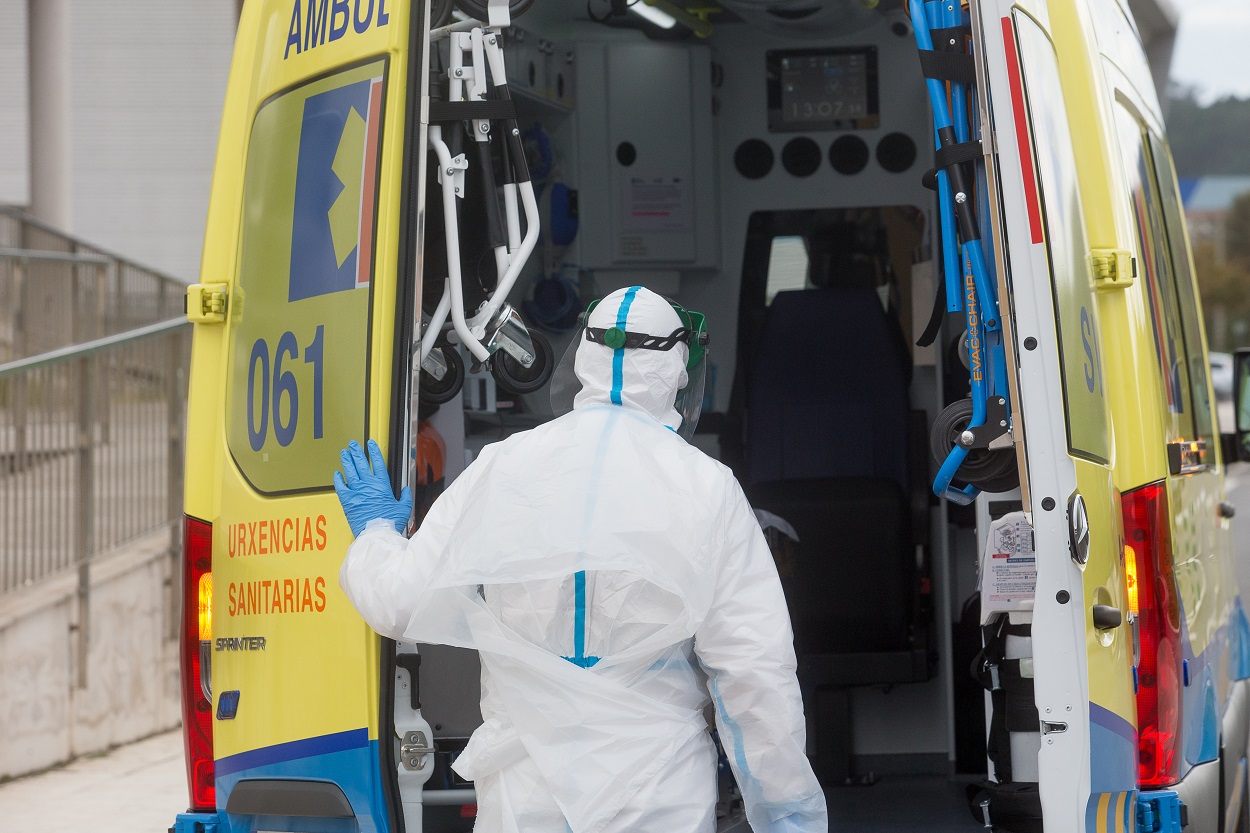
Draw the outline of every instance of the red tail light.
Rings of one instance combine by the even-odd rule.
[[[1138,757],[1138,782],[1143,790],[1172,785],[1179,781],[1182,749],[1182,715],[1181,711],[1182,659],[1179,604],[1173,566],[1167,496],[1164,484],[1155,483],[1124,494],[1122,498],[1126,555],[1135,564],[1140,656],[1137,672]]]
[[[211,654],[201,650],[201,641],[210,637],[205,628],[211,628],[212,525],[188,516],[184,521],[184,543],[185,563],[183,579],[183,615],[181,633],[181,670],[183,726],[191,810],[195,812],[214,812],[216,808],[212,723],[212,703],[201,682],[208,679],[206,663]]]

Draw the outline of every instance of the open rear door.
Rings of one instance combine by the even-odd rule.
[[[986,150],[997,171],[989,178],[997,189],[996,252],[1009,364],[1017,373],[1016,438],[1023,438],[1022,493],[1035,538],[1037,575],[1031,620],[1031,661],[1039,734],[1013,733],[1014,782],[1037,781],[1046,831],[1129,831],[1136,783],[1136,742],[1132,673],[1132,642],[1129,625],[1106,627],[1111,610],[1128,611],[1121,553],[1121,512],[1110,469],[1112,458],[1095,283],[1082,209],[1065,89],[1046,0],[975,0],[972,6],[983,118],[992,128]],[[1065,44],[1062,61],[1091,61],[1078,44]],[[984,601],[983,621],[995,616],[995,609]],[[1036,771],[1029,770],[1036,749]]]
[[[325,829],[326,820],[306,815],[354,816],[363,830],[401,830],[392,737],[393,644],[381,639],[360,619],[338,587],[338,570],[352,537],[332,486],[342,447],[372,437],[389,449],[391,471],[402,478],[407,456],[404,435],[412,322],[416,301],[424,137],[420,119],[429,13],[423,0],[372,0],[354,3],[320,0],[258,0],[245,5],[239,29],[217,163],[204,276],[229,285],[221,349],[225,400],[223,450],[217,459],[218,513],[211,519],[214,579],[212,675],[213,729],[217,807],[233,815],[293,817],[254,823],[286,830]]]

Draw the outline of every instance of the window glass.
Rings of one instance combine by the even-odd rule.
[[[1077,180],[1076,163],[1062,95],[1056,54],[1050,40],[1030,18],[1017,16],[1017,27],[1040,189],[1048,257],[1053,287],[1067,422],[1068,447],[1072,454],[1104,463],[1110,460],[1107,412],[1095,297]]]
[[[766,295],[766,303],[770,304],[777,293],[782,291],[801,290],[810,287],[809,279],[810,267],[809,256],[806,241],[802,236],[779,236],[772,239],[769,262]]]
[[[1161,204],[1155,185],[1146,144],[1144,128],[1135,115],[1121,104],[1117,108],[1117,131],[1121,149],[1121,158],[1130,192],[1137,232],[1135,256],[1150,318],[1157,362],[1166,403],[1167,441],[1195,438],[1189,378],[1181,320]]]
[[[260,108],[252,126],[245,169],[238,276],[230,300],[230,351],[226,434],[229,451],[248,484],[263,494],[281,494],[330,488],[340,449],[351,439],[363,440],[366,429],[370,308],[385,61],[377,61],[310,82],[277,95]]]
[[[1215,436],[1207,366],[1204,353],[1201,318],[1185,228],[1182,206],[1170,153],[1162,142],[1150,133],[1151,154],[1162,204],[1176,294],[1179,304],[1193,409],[1193,418],[1196,437],[1207,441],[1213,460]]]

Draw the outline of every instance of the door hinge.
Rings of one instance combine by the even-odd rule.
[[[214,283],[212,284],[193,284],[187,287],[185,312],[188,320],[195,324],[224,323],[228,299],[228,285],[224,283]]]
[[[1103,290],[1122,289],[1132,284],[1137,275],[1137,262],[1130,251],[1119,249],[1094,249],[1090,252],[1096,287]]]
[[[1188,824],[1188,809],[1175,791],[1161,790],[1140,793],[1137,798],[1136,807],[1136,833],[1181,833]]]

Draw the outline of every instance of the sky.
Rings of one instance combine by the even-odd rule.
[[[1250,97],[1250,0],[1171,0],[1182,15],[1171,70],[1172,81],[1197,88],[1200,100],[1205,103],[1226,96]]]

